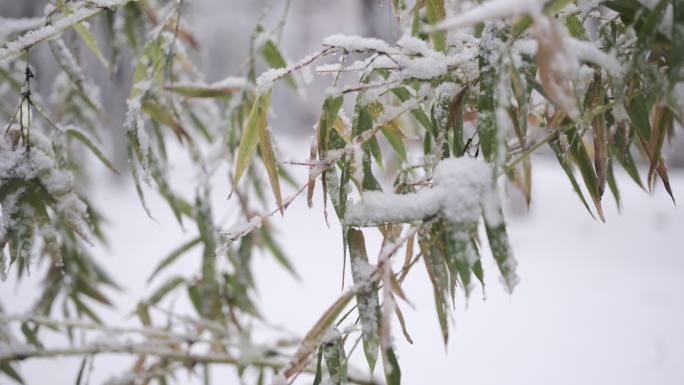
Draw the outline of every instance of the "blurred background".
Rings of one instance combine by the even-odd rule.
[[[607,223],[593,221],[579,201],[555,160],[542,154],[535,155],[532,205],[529,209],[511,190],[507,213],[510,235],[522,279],[513,296],[506,294],[488,257],[485,293],[457,301],[449,345],[444,348],[434,310],[431,287],[422,268],[408,276],[405,289],[415,308],[405,307],[404,313],[413,344],[406,342],[396,324],[393,330],[405,384],[431,383],[466,384],[684,384],[684,260],[684,212],[673,203],[659,184],[652,194],[639,189],[620,169],[615,172],[624,203],[620,213],[610,195],[604,201]],[[302,279],[298,281],[268,258],[257,258],[255,267],[260,307],[265,318],[302,336],[340,292],[343,250],[336,220],[326,227],[320,202],[311,210],[303,200],[296,200],[283,217],[274,218],[281,241]],[[93,251],[126,289],[116,296],[118,310],[110,313],[109,323],[132,322],[128,315],[139,297],[151,290],[144,282],[160,258],[190,236],[177,226],[165,203],[150,193],[147,197],[156,222],[146,218],[128,176],[115,177],[100,168],[93,169],[93,200],[109,220],[110,246]],[[248,0],[187,1],[183,17],[201,45],[194,55],[208,83],[239,73],[248,51],[250,34],[262,14],[272,26],[281,14],[284,2]],[[318,49],[323,37],[336,33],[375,36],[394,42],[400,35],[387,0],[293,0],[280,46],[290,61],[298,59]],[[302,95],[280,86],[275,89],[271,124],[280,151],[285,158],[306,159],[312,126],[318,118],[321,96],[331,80],[327,75],[316,75]],[[122,65],[111,77],[86,56],[85,65],[102,90],[110,134],[105,147],[121,166],[125,161],[123,118],[131,75],[130,66]],[[72,384],[79,366],[79,359],[31,360],[20,365],[28,384]],[[8,313],[21,313],[31,306],[38,291],[36,279],[18,283],[10,279],[0,285],[0,300]],[[666,152],[675,199],[684,191],[684,139],[681,134]],[[1,0],[0,17],[38,17],[44,14],[45,0]],[[121,373],[130,363],[130,359],[106,356],[95,361],[91,384],[99,384]],[[39,88],[47,93],[57,68],[46,49],[31,56]],[[172,172],[177,190],[192,197],[194,172],[189,161],[180,154]],[[223,207],[228,186],[227,177],[212,180],[215,207]],[[239,384],[239,380],[232,368],[214,374],[216,384]],[[198,261],[186,257],[166,273],[195,269]],[[370,255],[378,253],[380,237],[368,231]],[[299,181],[305,180],[305,170],[293,170]],[[188,376],[177,383],[194,383],[198,379]]]

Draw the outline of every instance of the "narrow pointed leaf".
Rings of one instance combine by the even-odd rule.
[[[243,129],[242,135],[238,149],[238,153],[235,165],[235,169],[233,183],[233,188],[236,188],[241,177],[249,165],[257,147],[259,135],[259,131],[258,124],[265,123],[265,119],[261,120],[267,113],[270,104],[271,92],[266,93],[258,96],[253,105]]]
[[[150,275],[147,280],[148,283],[152,281],[157,275],[160,272],[171,264],[175,261],[181,256],[200,243],[200,239],[201,238],[197,237],[185,243],[175,249],[159,262],[153,271]]]
[[[94,155],[109,169],[116,174],[119,174],[118,170],[115,167],[111,161],[106,157],[101,149],[84,133],[78,130],[71,128],[69,128],[64,131],[66,135],[67,135],[79,141],[89,148]]]
[[[378,288],[377,283],[372,281],[370,275],[375,270],[368,262],[368,258],[366,253],[365,240],[363,234],[360,230],[350,229],[347,232],[347,240],[350,253],[350,258],[354,283],[359,288],[356,297],[362,329],[364,353],[371,372],[373,371],[377,358],[379,343],[379,313]]]

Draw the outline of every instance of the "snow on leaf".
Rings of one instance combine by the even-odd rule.
[[[496,19],[508,18],[530,13],[540,13],[546,0],[489,0],[463,13],[446,19],[438,23],[433,27],[426,27],[425,32],[431,32],[441,30],[462,28],[475,25],[475,24]]]
[[[360,230],[349,229],[347,233],[347,239],[350,255],[353,282],[358,289],[356,297],[362,328],[363,344],[365,356],[372,373],[377,359],[379,344],[379,313],[378,288],[376,283],[370,279],[375,270],[368,262],[365,245],[365,240],[363,234]]]

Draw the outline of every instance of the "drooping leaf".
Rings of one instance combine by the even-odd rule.
[[[387,346],[382,348],[383,354],[383,358],[385,377],[387,385],[401,385],[401,370],[393,348],[392,346]]]
[[[352,270],[352,277],[355,285],[359,288],[356,297],[362,329],[363,344],[365,356],[371,371],[374,369],[377,358],[379,343],[379,317],[380,311],[378,297],[378,284],[371,280],[370,274],[374,271],[372,266],[368,262],[368,258],[366,252],[365,241],[362,231],[351,228],[347,231],[347,240],[350,253],[350,258]]]
[[[179,140],[190,140],[190,137],[186,131],[173,114],[156,103],[150,100],[142,101],[141,110],[150,116],[150,118],[172,129],[172,130]]]
[[[295,278],[299,278],[298,274],[292,265],[289,259],[282,250],[282,249],[276,242],[273,238],[270,233],[265,227],[261,227],[259,230],[260,237],[266,247],[276,259],[276,261],[291,273]]]
[[[200,238],[196,237],[185,243],[181,245],[170,253],[159,262],[153,271],[149,276],[147,280],[148,283],[152,281],[157,275],[160,272],[171,264],[175,261],[181,256],[200,243]]]
[[[263,113],[259,119],[257,124],[259,148],[262,161],[266,169],[272,191],[278,207],[282,211],[282,201],[280,185],[278,174],[278,166],[271,140],[270,132],[266,120],[266,113]]]
[[[115,167],[111,161],[106,157],[101,149],[84,133],[78,130],[72,128],[68,128],[64,130],[65,134],[79,141],[89,148],[96,157],[109,169],[116,174],[119,174],[118,170]]]
[[[319,344],[321,338],[344,308],[354,296],[354,291],[347,291],[338,298],[323,314],[305,336],[302,341],[294,356],[287,365],[284,372],[285,376],[289,378],[298,373],[304,368],[308,361],[310,356]]]
[[[287,66],[287,63],[284,58],[277,46],[271,38],[266,40],[261,48],[261,53],[264,59],[268,64],[272,68],[283,68]],[[293,77],[289,74],[285,76],[286,83],[293,88],[297,89],[297,85]],[[258,34],[265,33],[263,28],[259,24],[255,32]]]
[[[253,104],[246,123],[244,126],[242,135],[238,149],[238,153],[235,165],[235,170],[233,178],[233,188],[236,188],[241,177],[249,165],[256,150],[259,138],[259,124],[266,124],[266,115],[270,106],[271,92],[269,92],[259,95]]]
[[[15,369],[11,366],[10,362],[4,361],[0,361],[0,371],[1,371],[13,380],[18,383],[23,385],[25,383],[23,379]]]
[[[426,0],[425,2],[427,21],[433,25],[441,21],[445,18],[445,0]],[[444,51],[446,48],[446,31],[437,31],[430,34],[436,51]]]
[[[335,385],[342,385],[347,383],[347,364],[342,337],[338,335],[334,340],[335,341],[326,342],[322,345],[323,349],[323,353],[330,378],[330,381]]]
[[[322,380],[322,366],[323,350],[322,346],[319,350],[316,366],[316,370],[313,382],[313,385],[320,385]]]
[[[507,233],[500,200],[495,184],[485,195],[483,209],[483,214],[486,231],[491,251],[499,269],[504,284],[508,292],[512,293],[515,286],[518,282],[518,278],[516,272],[517,263],[512,252]]]
[[[180,276],[173,276],[168,279],[155,290],[150,296],[147,301],[148,304],[156,304],[164,298],[168,294],[177,287],[185,282],[184,278]]]
[[[587,210],[593,218],[595,218],[593,213],[590,208],[586,200],[578,182],[577,181],[574,174],[571,161],[566,154],[562,152],[560,144],[555,140],[549,141],[549,145],[552,149],[561,166],[572,185],[573,189]]]
[[[579,136],[575,127],[569,127],[566,131],[568,138],[569,149],[578,168],[579,169],[586,188],[595,204],[599,218],[603,221],[605,221],[601,204],[601,195],[597,178],[590,156],[582,137]]]
[[[109,68],[109,64],[99,48],[98,44],[93,35],[88,27],[86,23],[78,23],[73,26],[74,29],[78,34],[87,46],[93,53],[108,71]]]

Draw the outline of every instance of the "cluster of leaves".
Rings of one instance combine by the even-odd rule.
[[[125,49],[136,57],[125,125],[129,165],[143,209],[152,216],[145,202],[145,185],[152,187],[165,199],[181,227],[193,222],[197,234],[161,260],[148,281],[196,248],[201,248],[199,272],[191,276],[170,276],[138,303],[137,314],[146,331],[156,328],[152,313],[173,293],[183,288],[197,315],[189,323],[194,336],[153,338],[167,349],[153,350],[146,344],[125,347],[140,357],[133,370],[136,375],[164,383],[187,364],[187,355],[198,340],[208,339],[205,355],[194,355],[192,363],[237,365],[241,375],[250,367],[258,370],[259,383],[270,369],[275,383],[290,381],[306,370],[317,385],[327,376],[332,383],[364,382],[348,373],[349,357],[361,340],[371,376],[380,356],[388,385],[400,384],[401,373],[392,342],[391,323],[396,317],[407,340],[411,341],[397,298],[409,302],[401,283],[421,258],[430,277],[441,334],[448,342],[450,310],[460,289],[468,297],[476,280],[484,288],[482,252],[486,247],[477,229],[482,217],[487,242],[507,290],[512,291],[516,282],[515,265],[498,196],[499,181],[507,178],[530,202],[532,153],[548,145],[586,209],[603,220],[602,199],[607,186],[620,205],[613,167],[620,165],[639,186],[652,188],[658,179],[672,196],[661,150],[682,119],[676,87],[682,76],[684,7],[677,0],[659,0],[650,8],[636,0],[594,2],[553,0],[521,10],[501,0],[491,0],[459,14],[445,0],[391,1],[398,23],[407,32],[395,45],[376,39],[335,35],[325,40],[321,51],[289,65],[277,45],[290,2],[275,29],[269,31],[260,21],[254,29],[244,77],[206,84],[191,59],[199,44],[182,22],[182,1],[157,4],[150,0],[58,1],[47,13],[44,27],[17,37],[0,51],[0,77],[18,98],[17,107],[7,109],[8,126],[0,149],[3,273],[6,247],[19,275],[26,271],[30,254],[51,260],[35,315],[51,316],[52,303],[60,295],[64,296],[63,316],[101,320],[83,298],[110,305],[101,288],[116,285],[86,252],[92,233],[101,243],[99,216],[72,182],[86,172],[74,160],[74,141],[84,145],[111,170],[117,172],[97,145],[103,113],[97,94],[61,34],[70,28],[106,69],[116,68]],[[328,200],[342,224],[345,256],[349,257],[354,285],[332,304],[296,346],[289,343],[253,354],[247,322],[261,317],[253,300],[255,280],[250,265],[255,250],[264,249],[289,271],[296,273],[274,237],[268,219],[305,191],[311,207],[316,183],[320,183],[326,216]],[[383,192],[392,199],[433,189],[435,167],[451,158],[472,158],[488,164],[485,187],[493,196],[477,197],[476,218],[461,221],[440,211],[376,223],[357,223],[349,218],[354,196]],[[319,66],[317,72],[333,74],[334,82],[324,98],[308,160],[309,179],[298,187],[277,158],[268,120],[273,84],[279,80],[295,90],[300,86],[296,75],[328,56],[337,58],[337,64]],[[19,57],[45,40],[62,72],[55,81],[48,108],[30,92],[31,70],[20,71]],[[194,202],[176,193],[170,182],[167,138],[176,137],[197,165],[199,177]],[[242,221],[222,231],[211,209],[209,176],[226,164]],[[11,362],[26,357],[51,354],[38,340],[38,329],[46,320],[12,318],[22,322],[21,332],[35,349],[0,355],[0,370],[21,382]],[[378,228],[384,243],[374,264],[367,255],[362,225]],[[108,33],[109,56],[100,48],[85,20],[100,15]],[[270,187],[276,207],[260,214],[249,198],[267,206],[266,182]],[[72,350],[76,354],[122,351],[120,346],[100,346],[96,349]],[[639,155],[649,165],[645,183],[636,165]],[[404,263],[394,272],[392,261],[402,247],[405,251]],[[356,73],[356,83],[340,85],[341,73]],[[293,196],[283,198],[281,180],[296,188]],[[352,327],[341,327],[351,314],[359,314]],[[82,211],[65,210],[65,196]],[[56,189],[56,179],[70,180],[66,189]],[[271,68],[257,78],[259,61]],[[8,343],[13,337],[5,327],[0,339]],[[345,101],[354,109],[350,120],[344,112]],[[36,110],[41,120],[25,119]],[[69,323],[68,331],[85,325]]]

